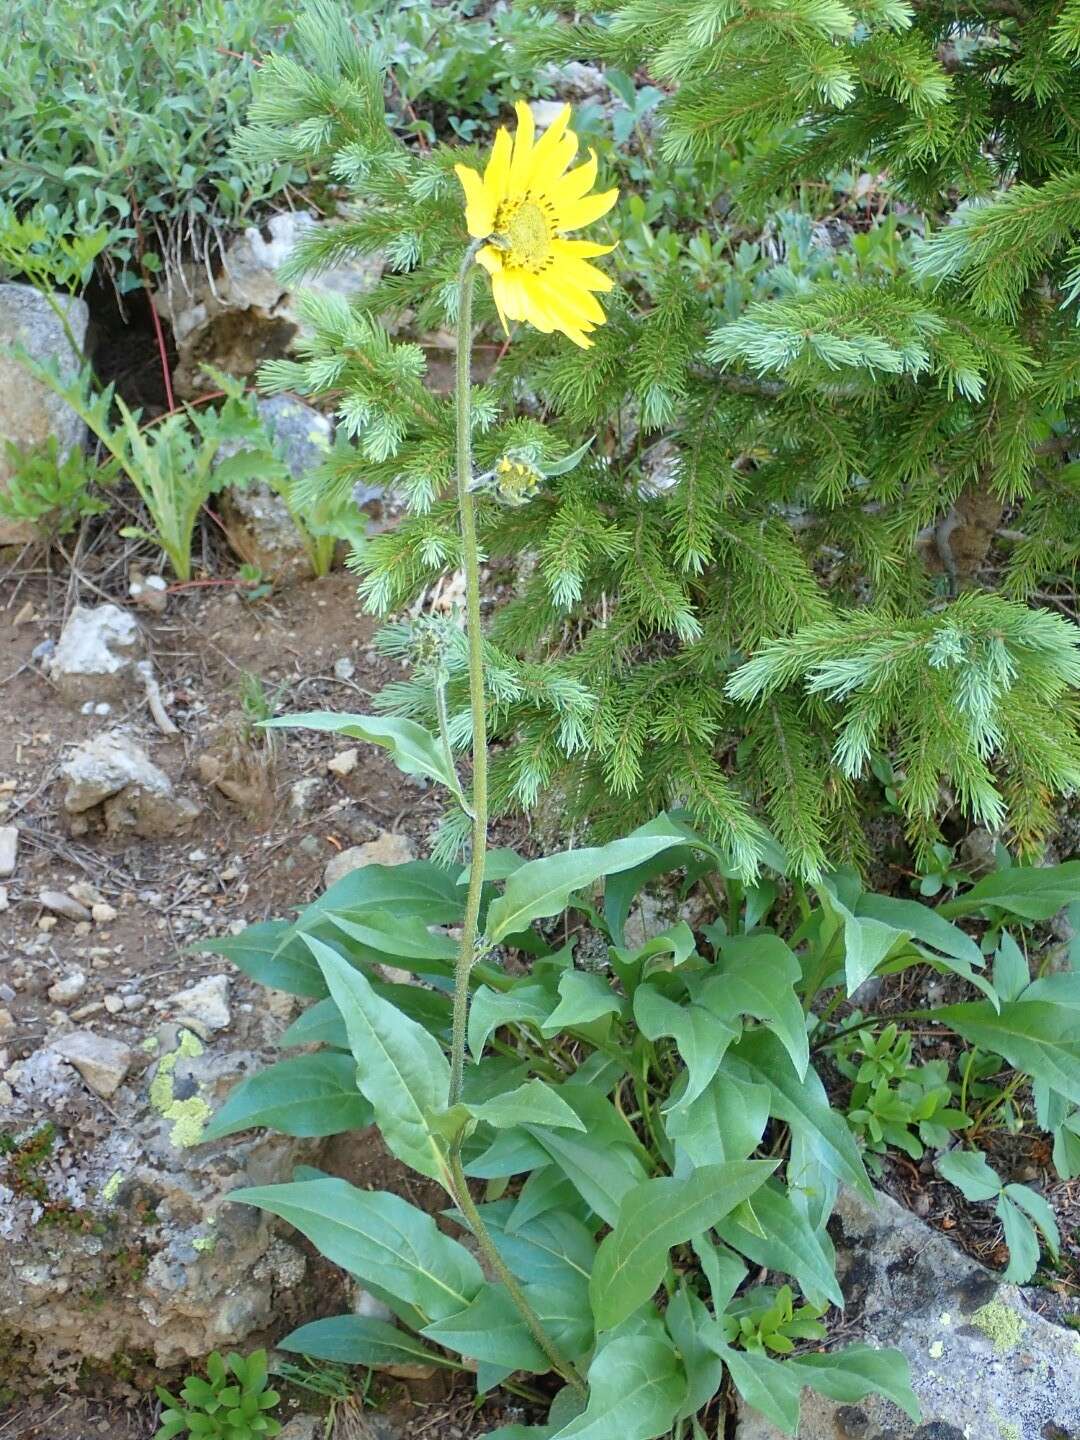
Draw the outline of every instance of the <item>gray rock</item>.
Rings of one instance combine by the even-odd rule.
[[[84,993],[87,983],[87,977],[84,971],[77,969],[71,971],[53,984],[48,989],[48,998],[56,1004],[71,1004]]]
[[[91,920],[91,911],[68,893],[47,889],[39,892],[38,900],[43,907],[57,915],[77,923]]]
[[[922,1406],[921,1422],[914,1424],[893,1403],[871,1396],[855,1405],[839,1405],[805,1391],[800,1440],[1032,1440],[1080,1437],[1080,1340],[1074,1331],[1054,1325],[1028,1307],[1019,1291],[961,1253],[954,1245],[887,1197],[879,1194],[876,1208],[847,1192],[838,1200],[838,1271],[846,1300],[844,1342],[898,1347],[908,1358],[913,1386]],[[736,1428],[736,1440],[780,1440],[780,1431],[743,1406]]]
[[[100,807],[106,829],[112,833],[130,832],[150,839],[172,835],[188,826],[198,813],[198,807],[187,799],[177,796],[167,775],[150,761],[144,750],[124,731],[116,728],[80,745],[60,767],[60,776],[67,782],[62,806],[75,823],[73,828],[86,830],[92,813]]]
[[[4,282],[0,287],[0,488],[5,488],[13,472],[4,442],[10,441],[22,448],[35,447],[55,435],[62,459],[85,438],[85,425],[75,412],[49,388],[32,377],[11,352],[18,347],[40,362],[55,360],[65,381],[75,376],[81,361],[72,349],[64,326],[45,296],[31,286]],[[80,349],[84,346],[90,314],[83,300],[56,293],[51,299],[62,311]],[[0,545],[22,544],[35,538],[35,530],[28,522],[0,520]]]
[[[326,795],[326,783],[319,777],[305,777],[294,782],[290,788],[287,809],[289,818],[295,821],[307,820],[316,810]]]
[[[270,216],[263,228],[248,228],[226,248],[221,272],[211,283],[201,262],[186,266],[154,297],[157,310],[171,324],[178,351],[178,364],[173,378],[178,394],[187,398],[214,385],[199,368],[208,362],[232,375],[250,377],[264,360],[285,355],[307,329],[296,296],[278,278],[278,270],[292,254],[301,235],[310,230],[335,225],[334,221],[318,221],[311,212],[297,211]],[[363,257],[305,279],[304,291],[350,298],[371,289],[381,276],[384,262],[380,256]]]
[[[312,572],[309,553],[283,499],[266,482],[254,482],[244,487],[229,489],[222,497],[221,509],[230,545],[243,560],[279,582],[308,578]],[[319,411],[290,395],[277,395],[258,400],[257,409],[293,478],[299,479],[322,463],[333,443],[334,428],[330,420]],[[223,447],[218,456],[222,461],[243,447]]]
[[[243,1184],[269,1184],[291,1179],[295,1164],[319,1164],[325,1143],[261,1132],[202,1145],[206,1121],[236,1082],[278,1057],[276,1052],[232,1051],[166,1024],[142,1046],[117,1058],[131,1061],[125,1078],[109,1096],[107,1114],[72,1065],[86,1065],[87,1031],[66,1034],[4,1071],[12,1096],[2,1127],[20,1141],[53,1129],[34,1175],[36,1193],[4,1191],[4,1163],[0,1156],[0,1315],[25,1367],[27,1386],[74,1355],[106,1363],[119,1354],[146,1351],[163,1367],[186,1364],[216,1348],[244,1348],[249,1336],[272,1327],[276,1333],[310,1318],[318,1299],[303,1282],[306,1261],[296,1246],[281,1238],[279,1222],[251,1207],[228,1203],[228,1192]],[[41,1224],[46,1208],[61,1208],[76,1224]]]
[[[52,1042],[51,1050],[75,1067],[86,1083],[96,1094],[105,1098],[113,1096],[125,1079],[133,1059],[133,1053],[127,1045],[111,1037],[101,1036],[87,1030],[77,1030],[61,1036]]]
[[[327,888],[347,874],[372,864],[395,865],[415,859],[415,851],[409,837],[396,832],[383,832],[377,839],[358,846],[350,847],[336,854],[326,865],[324,873],[324,883]]]
[[[94,607],[77,606],[67,620],[51,660],[50,678],[67,701],[79,705],[120,698],[141,688],[140,678],[135,667],[144,652],[143,636],[137,619],[131,614],[112,603]]]
[[[170,996],[167,1003],[170,1012],[180,1018],[193,1018],[212,1032],[228,1028],[232,1019],[229,1004],[229,982],[226,975],[218,974],[205,977],[191,986]]]
[[[16,866],[19,834],[17,826],[0,826],[0,879],[9,877],[14,873]]]

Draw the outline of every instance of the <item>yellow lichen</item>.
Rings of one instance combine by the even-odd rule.
[[[939,1340],[931,1343],[929,1347],[929,1352],[930,1358],[937,1360],[943,1357],[945,1347],[943,1343]]]
[[[174,1072],[180,1058],[194,1058],[203,1054],[204,1048],[200,1040],[190,1031],[184,1031],[176,1050],[162,1057],[149,1088],[150,1103],[163,1117],[173,1122],[169,1139],[178,1148],[188,1148],[199,1143],[213,1111],[206,1101],[196,1094],[184,1099],[176,1099],[174,1088]]]
[[[117,1170],[109,1177],[101,1191],[101,1199],[107,1204],[111,1204],[118,1193],[123,1180],[123,1174],[122,1170]]]
[[[990,1339],[998,1356],[1008,1354],[1020,1345],[1027,1324],[1014,1310],[1000,1301],[995,1300],[987,1303],[972,1315],[971,1322]]]

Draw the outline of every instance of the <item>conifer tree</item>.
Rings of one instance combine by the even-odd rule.
[[[912,845],[925,852],[952,807],[1030,853],[1053,827],[1055,797],[1080,783],[1078,631],[1071,620],[1080,551],[1080,373],[1080,7],[1075,0],[799,0],[750,6],[745,0],[596,0],[536,27],[535,59],[646,67],[666,94],[657,116],[655,163],[697,177],[708,261],[676,227],[662,265],[643,266],[627,247],[606,324],[587,353],[520,328],[507,348],[485,299],[477,318],[498,359],[474,398],[476,461],[487,472],[512,455],[538,478],[528,493],[484,492],[477,517],[491,568],[507,567],[515,593],[492,609],[489,631],[495,808],[530,807],[554,793],[562,819],[607,835],[680,801],[748,874],[773,830],[805,877],[844,858],[861,859],[870,769],[891,779]],[[353,305],[326,296],[307,302],[312,337],[300,359],[266,367],[266,384],[334,400],[355,448],[335,454],[318,483],[345,489],[361,478],[398,486],[412,513],[356,556],[363,598],[374,614],[398,611],[455,563],[450,402],[426,383],[424,350],[391,337],[404,318],[415,335],[447,324],[466,234],[453,163],[482,164],[478,149],[411,149],[386,130],[378,59],[359,50],[340,11],[321,0],[298,23],[303,59],[268,58],[242,148],[261,159],[320,158],[359,201],[341,226],[315,233],[293,262],[293,279],[352,254],[384,251],[389,267],[377,290]],[[463,650],[441,645],[434,667],[415,626],[395,624],[383,643],[420,663],[381,703],[434,724],[439,693],[446,693],[453,743],[469,742]],[[815,205],[840,215],[840,246],[794,254]],[[732,177],[731,214],[720,224],[706,179],[722,156]],[[543,471],[587,442],[585,456],[561,475]],[[787,246],[753,246],[754,234],[777,227]],[[752,284],[736,283],[746,253],[754,257]],[[459,842],[464,827],[450,817],[444,849]]]

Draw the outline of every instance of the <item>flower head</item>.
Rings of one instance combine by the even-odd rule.
[[[477,253],[477,260],[491,275],[493,296],[505,330],[508,319],[526,321],[543,332],[561,331],[582,348],[593,344],[587,334],[606,319],[593,291],[608,292],[614,282],[588,260],[616,247],[567,238],[565,234],[600,218],[616,203],[618,190],[589,194],[597,173],[596,153],[574,170],[567,169],[577,152],[577,137],[568,128],[571,108],[567,104],[539,140],[534,140],[534,122],[530,107],[520,100],[515,106],[519,125],[513,141],[506,128],[499,128],[484,176],[462,164],[454,167],[466,194],[466,225],[473,238],[489,241]]]

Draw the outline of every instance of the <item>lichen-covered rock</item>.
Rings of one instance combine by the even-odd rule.
[[[215,385],[200,367],[206,363],[235,376],[251,377],[264,360],[285,355],[304,329],[296,294],[280,281],[277,274],[306,230],[333,222],[318,221],[310,212],[298,211],[271,216],[262,230],[251,226],[226,247],[221,272],[211,280],[201,262],[185,266],[181,274],[173,274],[155,297],[155,308],[171,325],[179,356],[173,379],[178,395],[188,398]],[[350,297],[373,287],[383,270],[382,257],[372,256],[334,267],[304,281],[304,290]]]
[[[921,1421],[915,1424],[890,1402],[873,1397],[845,1406],[805,1392],[799,1440],[1077,1440],[1080,1435],[1080,1335],[1053,1324],[1026,1305],[1020,1292],[960,1252],[952,1243],[883,1194],[875,1207],[847,1192],[840,1197],[834,1222],[838,1267],[845,1303],[844,1342],[898,1347],[909,1359],[912,1385],[922,1407]],[[736,1440],[780,1440],[780,1431],[743,1406],[736,1428]]]
[[[74,704],[120,698],[142,688],[136,663],[144,653],[144,638],[139,623],[131,613],[112,603],[92,607],[76,606],[64,626],[50,663],[50,679],[66,700]]]
[[[320,1143],[264,1133],[202,1145],[206,1121],[236,1081],[272,1058],[204,1042],[191,1032],[166,1023],[141,1051],[124,1049],[124,1075],[102,1103],[73,1067],[84,1057],[73,1049],[75,1031],[58,1037],[6,1072],[12,1096],[2,1122],[9,1141],[0,1157],[0,1307],[4,1328],[33,1353],[32,1374],[58,1373],[87,1359],[107,1362],[119,1353],[150,1352],[161,1367],[177,1364],[219,1347],[238,1345],[270,1324],[280,1329],[303,1314],[305,1257],[262,1211],[227,1203],[228,1192],[238,1186],[291,1179],[294,1164],[318,1162]]]
[[[55,392],[32,377],[12,352],[17,348],[25,351],[36,361],[56,361],[63,379],[70,380],[77,372],[80,363],[54,305],[63,313],[77,346],[84,346],[90,314],[83,300],[56,293],[50,300],[32,286],[7,282],[0,285],[0,488],[5,488],[14,470],[7,454],[7,441],[21,448],[35,447],[55,436],[61,459],[83,441],[86,431],[83,421]],[[0,545],[23,544],[35,538],[35,528],[27,522],[0,519]]]
[[[192,822],[199,808],[191,801],[176,794],[169,776],[152,763],[142,747],[127,732],[116,728],[78,746],[60,766],[59,775],[65,783],[63,806],[78,834],[86,830],[96,811],[110,833],[130,832],[148,839],[174,835]]]

